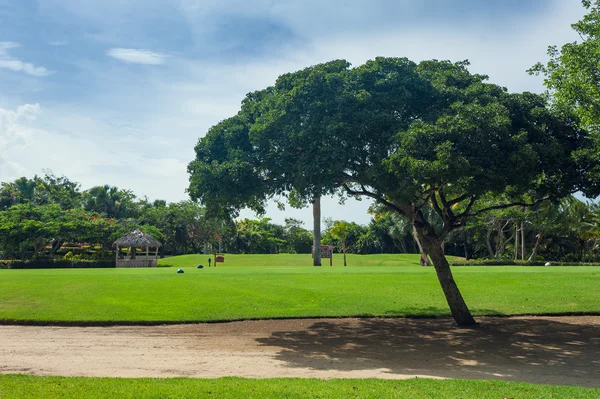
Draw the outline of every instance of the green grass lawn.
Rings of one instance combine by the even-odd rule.
[[[308,255],[226,255],[226,263],[216,268],[195,269],[195,265],[208,257],[201,255],[164,259],[161,263],[184,268],[185,274],[177,274],[174,268],[126,269],[0,270],[0,320],[17,322],[88,322],[103,323],[220,321],[252,318],[376,316],[448,316],[449,312],[433,268],[418,267],[415,255],[388,255],[350,256],[348,267],[338,266],[311,267]],[[477,315],[550,314],[577,312],[600,313],[600,269],[593,267],[458,267],[454,268],[455,277],[471,310]]]
[[[310,254],[279,254],[275,255],[265,254],[249,254],[245,255],[225,254],[225,264],[218,263],[216,267],[243,266],[312,266],[312,259]],[[419,266],[419,256],[412,254],[387,254],[365,255],[347,254],[347,263],[351,266]],[[199,264],[208,267],[208,258],[213,258],[213,256],[205,255],[184,255],[180,256],[168,258],[159,260],[159,266],[169,266],[178,268],[191,267],[195,267]],[[343,259],[341,255],[335,253],[333,261],[333,266],[343,266]],[[329,259],[322,259],[322,267],[329,266]],[[450,260],[455,257],[449,257]]]
[[[155,398],[282,398],[318,398],[322,399],[345,398],[451,399],[499,399],[503,398],[534,399],[550,398],[557,399],[590,399],[600,397],[600,389],[590,389],[575,387],[538,385],[497,381],[478,381],[415,379],[401,381],[368,379],[323,380],[313,379],[243,379],[239,378],[197,379],[172,378],[168,379],[137,379],[40,377],[17,375],[0,376],[0,398],[6,399],[37,398]]]

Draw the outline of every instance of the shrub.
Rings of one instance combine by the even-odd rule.
[[[12,260],[0,260],[0,269],[41,269],[64,268],[115,268],[116,266],[114,260],[74,260],[72,261],[63,259],[61,260],[51,260],[46,259],[42,260],[32,260],[28,261]]]
[[[450,266],[544,266],[548,261],[538,261],[538,260],[530,262],[522,260],[511,260],[491,259],[493,260],[485,259],[476,259],[467,261],[463,260],[459,260],[450,262]],[[551,261],[551,266],[600,266],[600,263],[596,262],[565,262]]]

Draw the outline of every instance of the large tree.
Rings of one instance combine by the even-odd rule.
[[[578,117],[578,124],[592,132],[595,140],[600,144],[600,0],[581,0],[588,12],[581,20],[571,25],[582,40],[564,44],[560,49],[555,45],[549,46],[548,51],[549,60],[545,63],[538,63],[528,71],[532,74],[545,74],[545,84],[553,107],[559,112],[574,112]],[[600,185],[600,151],[595,151],[582,152],[579,156],[586,165],[585,177],[588,185]]]
[[[597,130],[600,126],[600,71],[599,67],[600,39],[600,0],[583,0],[582,4],[589,12],[579,21],[571,25],[582,40],[564,44],[560,49],[555,45],[548,47],[548,53],[550,60],[545,64],[539,63],[530,69],[530,73],[537,74],[541,73],[545,75],[545,83],[556,106],[573,109],[580,116],[582,123]]]
[[[486,211],[485,207],[478,207],[479,200],[489,195],[503,195],[505,202],[494,207],[521,205],[547,198],[558,198],[583,187],[576,152],[590,145],[585,131],[575,128],[572,120],[557,117],[548,110],[542,97],[530,93],[510,94],[499,86],[486,83],[487,77],[469,73],[466,62],[426,61],[417,64],[405,58],[378,58],[354,69],[345,61],[333,61],[281,76],[273,87],[247,95],[238,114],[212,127],[196,146],[196,159],[190,163],[190,196],[204,203],[210,212],[234,213],[246,206],[262,211],[267,200],[291,192],[309,201],[319,196],[343,191],[348,195],[369,197],[405,218],[415,229],[425,252],[429,254],[453,316],[459,325],[469,325],[475,322],[455,282],[442,248],[443,240],[451,231],[464,226],[469,217]],[[437,213],[442,224],[434,227],[424,215],[429,207]]]

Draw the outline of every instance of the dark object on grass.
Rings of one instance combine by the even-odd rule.
[[[196,267],[199,269],[201,269],[205,267],[201,264],[200,264]]]
[[[185,272],[181,269],[179,269],[178,268],[177,273],[183,273]]]

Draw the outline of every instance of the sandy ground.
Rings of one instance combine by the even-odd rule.
[[[254,377],[382,378],[395,379],[421,377],[481,379],[497,379],[538,383],[600,387],[600,316],[584,317],[540,317],[480,318],[481,326],[471,329],[455,328],[449,319],[428,320],[402,319],[319,319],[252,321],[215,324],[115,327],[60,327],[0,326],[0,373],[19,373],[39,375],[135,377],[212,377],[231,376]]]

